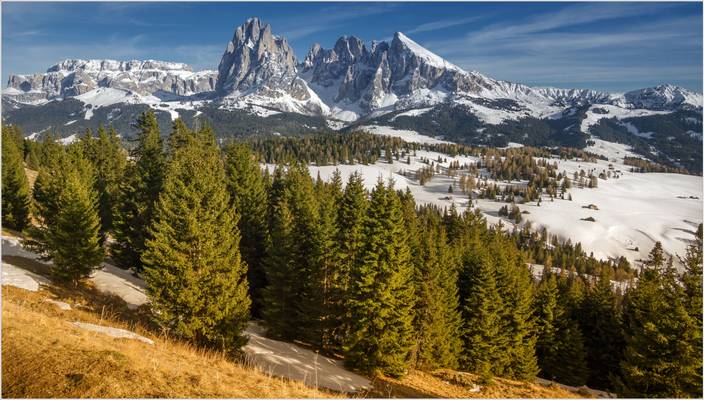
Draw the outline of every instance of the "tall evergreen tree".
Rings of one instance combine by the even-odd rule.
[[[699,386],[692,388],[692,393],[702,393],[702,357],[704,357],[702,346],[702,313],[703,308],[702,301],[703,294],[702,289],[702,266],[703,262],[702,257],[702,224],[700,224],[696,234],[695,241],[688,247],[686,255],[682,261],[685,267],[682,279],[683,289],[684,287],[685,306],[695,325],[692,337],[694,352],[700,356],[696,368],[697,374],[695,380]]]
[[[270,228],[271,246],[268,250],[264,265],[268,284],[262,292],[263,307],[262,315],[267,324],[269,333],[276,337],[287,339],[292,339],[296,337],[296,315],[293,307],[295,303],[300,282],[291,278],[293,267],[290,255],[293,248],[292,235],[294,221],[289,206],[288,198],[289,194],[284,182],[283,172],[281,168],[277,168],[272,186],[270,221]]]
[[[232,208],[226,186],[224,165],[212,134],[201,130],[194,140],[175,150],[168,168],[165,181],[154,212],[154,219],[142,258],[145,265],[144,278],[148,286],[148,293],[158,321],[176,335],[201,345],[217,348],[229,354],[236,354],[246,340],[241,334],[249,317],[250,302],[246,277],[246,266],[241,260],[239,248],[240,233],[237,226],[238,216]]]
[[[323,249],[319,246],[328,246],[327,239],[322,236],[328,233],[321,230],[318,202],[314,190],[313,181],[310,176],[307,166],[300,164],[295,164],[289,167],[287,178],[290,193],[289,206],[293,220],[291,235],[292,248],[289,254],[293,268],[290,272],[289,279],[298,281],[299,285],[293,305],[295,320],[296,338],[317,346],[321,345],[324,334],[323,323],[324,316],[327,312],[324,308],[324,282],[326,273],[324,269],[329,265],[324,258],[330,255],[320,254]]]
[[[496,280],[496,270],[487,249],[482,246],[476,246],[465,261],[462,284],[469,293],[463,302],[463,311],[465,322],[464,333],[465,349],[463,357],[462,367],[485,377],[503,374],[507,355],[504,351],[507,346],[507,339],[503,332],[504,322],[502,318],[504,304],[498,290]]]
[[[684,289],[676,282],[674,269],[666,262],[661,244],[658,242],[652,250],[641,274],[637,286],[626,293],[624,304],[625,347],[620,376],[616,383],[618,395],[630,397],[698,397],[702,396],[701,369],[701,354],[695,346],[696,337],[702,334],[697,330],[696,321],[688,314],[683,293]]]
[[[30,209],[30,190],[24,168],[23,158],[16,142],[7,131],[7,127],[4,127],[2,141],[2,219],[3,225],[9,228],[21,231],[29,225]]]
[[[552,379],[562,383],[579,386],[585,383],[587,370],[582,336],[578,326],[564,307],[565,300],[560,298],[555,275],[546,273],[541,283],[536,300],[539,325],[539,334],[536,349],[542,376],[548,379]]]
[[[96,175],[96,189],[99,195],[100,205],[101,232],[104,238],[113,227],[113,217],[117,204],[119,192],[119,185],[123,178],[127,162],[126,154],[121,145],[119,137],[112,126],[107,132],[101,124],[98,129],[98,139],[92,138],[92,132],[88,131],[82,140],[83,152],[93,165]]]
[[[461,336],[462,321],[459,306],[459,300],[457,284],[457,268],[447,244],[447,239],[443,228],[426,224],[421,245],[422,251],[415,275],[417,280],[415,318],[417,350],[416,363],[417,368],[432,370],[439,368],[457,368],[462,347]]]
[[[410,280],[412,269],[400,201],[390,182],[388,188],[380,179],[371,194],[371,198],[364,225],[364,233],[365,241],[360,260],[351,272],[351,290],[349,300],[350,313],[352,322],[346,348],[346,362],[353,367],[369,372],[379,371],[392,376],[402,376],[407,372],[413,336],[412,315],[414,293]]]
[[[537,293],[536,302],[536,311],[539,323],[538,330],[539,334],[536,349],[540,367],[543,376],[550,379],[554,377],[552,371],[553,367],[557,362],[558,342],[557,321],[564,317],[561,313],[561,309],[558,304],[558,293],[557,284],[555,276],[545,271]]]
[[[335,350],[339,347],[334,334],[341,321],[340,315],[335,307],[337,263],[338,244],[336,240],[338,234],[336,197],[338,188],[333,184],[316,184],[315,195],[318,200],[318,220],[314,242],[316,270],[321,280],[318,285],[320,289],[322,304],[317,305],[318,310],[321,340],[322,346],[327,350]],[[312,302],[309,306],[317,307]]]
[[[195,132],[190,129],[181,118],[177,118],[173,123],[171,132],[166,143],[166,151],[169,158],[172,158],[177,150],[190,144],[195,140],[196,136]]]
[[[87,277],[104,260],[104,250],[100,244],[100,222],[98,212],[98,196],[94,189],[94,176],[88,162],[82,158],[82,153],[77,153],[71,157],[64,154],[57,163],[57,169],[40,171],[39,190],[34,193],[37,202],[39,226],[30,230],[30,239],[25,241],[24,245],[42,255],[42,259],[53,261],[50,272],[55,279],[76,284]]]
[[[589,288],[579,311],[579,324],[584,337],[586,357],[589,373],[587,384],[591,387],[606,389],[611,389],[611,381],[619,372],[619,364],[624,344],[623,339],[621,315],[617,302],[617,297],[611,286],[610,277],[606,269],[594,285]]]
[[[505,353],[508,355],[506,368],[502,375],[516,379],[529,380],[534,378],[538,372],[537,358],[535,354],[535,349],[537,337],[533,314],[533,281],[529,270],[525,267],[526,263],[514,243],[501,235],[493,234],[493,239],[490,243],[490,251],[494,258],[497,271],[497,288],[504,304],[509,305],[502,309],[504,324],[503,334],[507,337]]]
[[[331,302],[333,313],[339,316],[339,323],[333,333],[336,343],[341,346],[347,338],[349,326],[352,322],[352,317],[348,312],[347,302],[349,298],[351,272],[361,259],[361,254],[364,243],[364,221],[368,205],[367,193],[364,187],[362,175],[357,171],[349,176],[337,210],[337,221],[338,225],[336,241],[338,245],[337,256],[337,267],[333,276],[333,290]]]
[[[234,144],[227,147],[225,164],[228,188],[234,209],[240,214],[239,226],[242,236],[240,247],[243,260],[247,263],[248,269],[247,274],[252,302],[252,314],[259,317],[262,305],[261,292],[266,285],[266,278],[264,264],[269,241],[267,218],[267,198],[266,183],[257,159],[247,146],[240,144]]]
[[[113,221],[115,237],[115,243],[112,248],[113,256],[119,265],[126,268],[132,267],[141,270],[142,266],[141,256],[145,249],[145,243],[149,236],[148,229],[152,222],[154,206],[161,190],[164,176],[165,161],[160,133],[155,114],[150,110],[142,115],[138,121],[139,130],[136,147],[132,153],[135,163],[128,166],[125,173],[125,178],[119,189],[118,205]]]

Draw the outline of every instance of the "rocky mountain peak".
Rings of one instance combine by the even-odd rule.
[[[391,50],[398,55],[404,54],[410,57],[416,58],[418,64],[423,63],[435,68],[441,69],[460,70],[460,68],[450,63],[441,57],[424,48],[401,32],[396,32],[391,42]]]
[[[362,40],[354,36],[342,36],[337,41],[334,47],[334,51],[341,61],[346,62],[353,62],[366,56],[367,55],[367,51]]]
[[[702,95],[674,85],[659,85],[657,86],[631,91],[623,95],[626,101],[637,108],[642,108],[662,110],[672,109],[684,105],[695,107],[702,107]]]
[[[218,81],[216,89],[219,93],[226,95],[235,92],[243,92],[264,84],[289,82],[295,78],[296,72],[296,61],[294,53],[285,38],[274,36],[270,25],[262,23],[258,18],[250,18],[242,25],[236,28],[232,40],[228,42],[218,68]]]

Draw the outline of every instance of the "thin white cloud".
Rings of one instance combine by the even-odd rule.
[[[300,18],[280,20],[271,23],[273,27],[290,41],[308,37],[316,33],[337,29],[345,24],[368,16],[381,14],[389,12],[398,7],[396,4],[375,3],[375,4],[360,6],[353,6],[347,5],[343,6],[327,7],[308,15],[306,20],[303,24]]]
[[[455,19],[440,20],[422,24],[412,29],[404,32],[407,34],[413,34],[418,33],[435,31],[457,26],[464,25],[483,19],[487,17],[487,15],[483,15],[481,16],[474,16],[465,18]]]
[[[613,3],[585,4],[572,5],[551,13],[545,13],[525,19],[523,22],[505,21],[490,25],[467,36],[469,42],[477,43],[514,37],[520,35],[540,33],[563,28],[572,27],[593,23],[630,17],[659,13],[671,6],[666,4],[640,3]]]
[[[673,82],[680,81],[701,82],[702,66],[702,24],[700,15],[666,17],[654,14],[671,6],[658,4],[627,4],[599,5],[589,4],[572,6],[561,10],[530,17],[518,22],[492,24],[479,30],[470,32],[462,37],[422,42],[429,49],[468,70],[477,70],[497,78],[533,84],[539,82],[563,83],[569,85],[610,86],[614,83],[642,82],[646,81]],[[618,19],[636,16],[642,19],[621,24]],[[613,21],[608,24],[601,23],[608,20]]]
[[[44,32],[41,30],[35,29],[37,30],[29,30],[12,32],[8,32],[5,36],[7,39],[26,37],[34,37],[42,35]]]

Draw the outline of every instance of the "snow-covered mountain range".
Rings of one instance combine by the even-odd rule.
[[[212,99],[234,108],[251,103],[287,111],[319,115],[348,122],[390,111],[426,107],[448,102],[468,105],[481,111],[488,106],[486,100],[510,100],[513,107],[487,107],[519,116],[545,117],[559,112],[567,107],[589,104],[608,104],[626,108],[668,110],[683,106],[702,107],[702,96],[683,88],[667,85],[637,90],[621,95],[578,89],[536,88],[491,78],[478,72],[467,72],[424,48],[399,31],[391,41],[372,42],[369,46],[354,36],[342,36],[330,50],[314,44],[302,62],[298,62],[285,37],[273,35],[271,26],[253,17],[235,29],[234,37],[228,42],[217,71],[208,70],[195,72],[186,64],[160,61],[65,60],[51,67],[43,74],[11,75],[3,95],[21,103],[75,97],[100,88],[114,88],[157,97],[163,100],[185,99],[196,94],[209,93]]]
[[[426,129],[425,134],[444,135],[446,130],[461,126],[471,142],[484,132],[494,138],[516,128],[516,123],[535,125],[537,119],[550,126],[549,141],[528,141],[534,144],[561,144],[583,146],[591,131],[603,119],[613,119],[616,124],[608,129],[640,132],[629,120],[678,112],[695,112],[677,117],[689,121],[679,129],[681,133],[701,139],[702,95],[677,86],[664,85],[618,94],[581,89],[537,88],[496,79],[475,71],[466,71],[426,49],[399,31],[389,41],[377,41],[367,44],[353,36],[343,36],[328,50],[315,43],[300,63],[285,37],[274,35],[271,26],[254,17],[235,29],[232,39],[226,45],[217,71],[194,71],[186,64],[158,61],[66,60],[51,67],[43,74],[11,75],[3,94],[3,103],[9,117],[2,117],[6,122],[21,123],[28,118],[11,118],[29,105],[34,113],[41,113],[46,104],[57,116],[57,101],[75,100],[83,103],[83,111],[74,111],[78,106],[72,102],[72,116],[83,116],[84,120],[111,117],[103,123],[113,122],[119,114],[114,109],[118,104],[145,105],[167,113],[171,117],[204,115],[211,118],[231,119],[221,112],[243,111],[259,118],[265,118],[284,112],[323,119],[336,128],[382,122],[391,126],[401,121],[405,130],[415,128],[413,118],[438,125],[433,129]],[[582,135],[581,139],[560,140],[559,136]],[[437,123],[439,117],[453,119],[458,123]],[[105,113],[95,113],[102,107]],[[126,107],[117,110],[124,114]]]
[[[156,95],[165,94],[179,96],[186,96],[214,90],[218,72],[208,70],[195,72],[187,64],[151,60],[141,61],[87,60],[67,59],[49,68],[46,73],[27,75],[10,75],[8,82],[8,87],[2,95],[12,97],[21,102],[35,103],[48,100],[79,96],[99,88],[112,88],[130,91],[143,95]]]

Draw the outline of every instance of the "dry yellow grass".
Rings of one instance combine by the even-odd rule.
[[[334,393],[313,389],[301,383],[270,376],[251,367],[228,361],[219,354],[194,347],[186,343],[159,336],[159,329],[152,324],[147,307],[131,311],[121,298],[101,293],[88,283],[77,287],[52,285],[33,292],[13,287],[2,287],[2,397],[191,397],[335,397]],[[488,384],[481,384],[482,390],[476,394],[470,391],[479,380],[477,376],[467,373],[448,370],[429,372],[413,371],[401,380],[377,376],[373,381],[373,390],[359,395],[363,397],[450,398],[565,398],[579,396],[556,386],[547,387],[536,384],[495,378]],[[155,345],[151,346],[138,341],[113,338],[103,334],[83,330],[69,323],[78,321],[130,330],[155,340]],[[40,275],[47,275],[47,265],[26,258],[5,256],[4,260]],[[46,302],[47,298],[65,301],[73,307],[71,311],[62,311],[53,304]],[[19,235],[3,229],[3,234]]]
[[[413,371],[401,379],[393,379],[385,377],[379,377],[374,381],[375,392],[370,394],[376,397],[387,397],[430,398],[434,397],[445,398],[577,398],[581,396],[557,387],[547,387],[532,383],[498,378],[493,378],[489,384],[480,383],[479,377],[469,373],[450,370],[439,370],[431,373],[419,371]],[[481,390],[474,393],[470,390],[476,385],[481,386]]]
[[[52,304],[44,302],[47,292],[34,293],[11,287],[3,287],[2,322],[2,397],[260,397],[331,397],[332,394],[313,389],[300,383],[269,376],[253,369],[228,361],[218,354],[198,349],[183,343],[153,336],[139,329],[135,329],[155,340],[154,346],[133,340],[115,339],[104,334],[86,331],[71,325],[71,321],[101,323],[100,316],[88,311],[77,310],[61,311]],[[101,324],[130,329],[124,323],[103,319]]]
[[[109,299],[92,298],[99,306],[85,301],[93,292],[88,289],[72,296],[64,296],[66,288],[47,288],[34,292],[12,287],[2,287],[2,397],[108,397],[113,398],[136,397],[179,397],[183,398],[224,397],[336,397],[334,393],[317,390],[300,383],[271,376],[247,366],[229,361],[219,354],[194,347],[188,344],[155,335],[152,327],[142,325],[139,316],[126,320],[118,302],[106,308]],[[431,373],[414,371],[401,380],[379,377],[374,380],[374,389],[361,395],[366,397],[525,398],[565,398],[578,396],[557,387],[545,387],[532,383],[495,379],[478,393],[469,391],[480,378],[471,374],[448,370],[441,370]],[[69,323],[79,321],[131,330],[155,340],[153,346],[135,340],[117,339],[103,334],[83,330]],[[46,302],[47,297],[69,302],[74,309],[63,312],[53,304]]]

